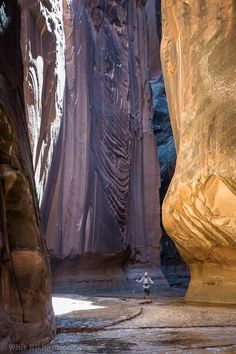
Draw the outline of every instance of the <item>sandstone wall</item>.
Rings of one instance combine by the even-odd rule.
[[[145,262],[159,263],[160,216],[159,203],[159,170],[151,122],[152,118],[148,69],[149,63],[147,18],[143,1],[71,1],[57,2],[47,1],[22,2],[22,50],[24,54],[25,88],[25,102],[27,109],[38,196],[40,201],[42,218],[46,233],[47,244],[52,258],[73,257],[87,253],[116,254],[123,251],[130,245],[132,258]]]
[[[190,267],[191,273],[191,281],[187,295],[187,300],[236,303],[236,224],[235,169],[236,125],[235,117],[236,101],[235,78],[235,41],[236,37],[235,26],[236,17],[235,2],[230,0],[224,1],[212,0],[210,1],[163,1],[163,24],[162,63],[177,152],[177,159],[175,173],[163,206],[163,219],[165,227],[174,240],[181,254]]]
[[[51,290],[49,280],[49,262],[45,243],[42,237],[37,199],[34,181],[34,177],[23,96],[23,67],[20,44],[20,10],[17,1],[0,1],[0,134],[0,265],[0,346],[3,353],[10,342],[30,344],[45,343],[51,340],[55,332],[54,321],[51,303]]]
[[[106,256],[105,266],[112,263],[120,267],[126,255],[137,261],[159,264],[160,215],[159,204],[159,170],[151,122],[152,118],[149,81],[149,51],[147,21],[153,29],[154,22],[147,18],[144,1],[88,1],[26,0],[8,2],[0,0],[1,62],[0,102],[1,106],[1,243],[1,313],[7,325],[1,327],[1,337],[6,338],[5,345],[9,342],[41,343],[50,340],[53,335],[54,326],[51,306],[48,261],[41,223],[46,233],[47,244],[52,258],[56,263],[68,258],[87,267],[87,261],[80,262],[79,256],[86,255],[96,263],[90,255],[98,254],[99,264],[103,264],[100,257]],[[119,260],[113,261],[114,255],[118,255]]]

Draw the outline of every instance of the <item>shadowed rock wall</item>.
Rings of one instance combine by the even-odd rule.
[[[159,202],[159,170],[151,122],[152,114],[148,76],[149,61],[145,2],[139,1],[25,1],[0,2],[1,58],[1,171],[1,276],[2,316],[8,325],[1,327],[1,336],[8,342],[40,343],[49,341],[53,334],[53,317],[51,308],[48,263],[45,244],[43,240],[38,207],[39,202],[48,245],[54,263],[69,258],[75,268],[88,262],[79,256],[86,255],[96,263],[94,254],[98,254],[98,263],[102,264],[101,256],[106,258],[104,264],[112,264],[113,256],[118,255],[114,263],[120,269],[125,257],[129,256],[135,261],[159,264],[160,217]]]
[[[236,223],[235,170],[236,164],[235,153],[236,137],[235,114],[236,109],[235,92],[235,47],[236,33],[235,29],[236,17],[235,1],[223,1],[212,0],[207,2],[163,1],[163,22],[162,63],[177,152],[177,160],[175,173],[163,205],[163,219],[165,228],[174,240],[184,260],[189,264],[191,272],[191,280],[186,299],[197,301],[236,303]]]
[[[161,2],[160,0],[148,0],[145,5],[147,16],[148,39],[149,57],[149,77],[152,94],[153,116],[153,125],[158,157],[160,164],[160,175],[161,179],[160,194],[160,206],[162,204],[175,169],[176,155],[174,141],[167,102],[167,99],[164,84],[160,59],[160,50],[162,33]],[[162,237],[160,243],[161,264],[166,266],[173,265],[182,264],[183,260],[179,254],[173,241],[167,234],[161,223],[162,231]]]
[[[5,352],[9,343],[20,343],[29,344],[46,343],[51,340],[54,334],[54,319],[51,304],[51,291],[49,279],[48,257],[40,226],[38,204],[36,194],[27,125],[24,108],[23,95],[23,67],[20,44],[20,10],[17,1],[0,1],[0,134],[0,265],[0,343],[1,351]]]
[[[160,175],[161,179],[160,198],[160,204],[162,205],[165,196],[174,173],[176,158],[176,154],[174,140],[171,126],[166,94],[162,75],[160,75],[158,79],[150,81],[152,90],[153,110],[153,122],[154,132],[156,140],[158,157],[160,162]],[[162,226],[161,251],[161,265],[173,265],[181,263],[183,262],[171,238],[169,238],[164,228]]]
[[[147,22],[148,18],[144,7],[145,1],[137,1],[135,2],[128,2],[127,13],[127,20],[129,48],[130,95],[131,131],[131,147],[132,151],[131,160],[131,177],[129,197],[129,206],[128,215],[130,215],[130,219],[128,219],[128,239],[132,249],[137,250],[137,255],[141,250],[141,260],[145,260],[149,262],[159,263],[159,247],[161,233],[160,228],[160,207],[159,199],[160,175],[152,126],[152,108],[148,69],[149,63],[148,39]]]
[[[147,18],[143,1],[106,1],[70,1],[58,2],[50,1],[22,2],[22,44],[25,66],[25,96],[38,195],[41,205],[42,220],[46,231],[47,244],[52,258],[61,259],[67,257],[72,258],[86,253],[119,254],[130,247],[132,260],[159,264],[160,217],[159,198],[159,170],[152,127],[152,113],[148,75],[149,64]]]

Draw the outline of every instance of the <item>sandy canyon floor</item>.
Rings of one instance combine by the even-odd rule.
[[[72,353],[184,353],[202,354],[207,353],[236,353],[236,306],[211,305],[203,304],[191,304],[184,301],[184,289],[163,287],[153,289],[151,299],[143,300],[141,287],[136,285],[124,291],[113,291],[101,293],[98,297],[93,294],[85,295],[62,293],[54,294],[53,301],[56,317],[58,334],[52,343],[41,348],[36,348],[21,352],[30,354],[55,353],[67,354]]]

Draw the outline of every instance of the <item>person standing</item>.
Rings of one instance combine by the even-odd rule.
[[[150,285],[154,283],[150,277],[149,278],[148,272],[145,272],[141,279],[140,280],[136,279],[136,281],[143,284],[143,288],[144,298],[148,298],[150,295]]]

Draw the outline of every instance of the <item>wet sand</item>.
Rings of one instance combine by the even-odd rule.
[[[46,353],[131,353],[204,353],[236,353],[236,306],[219,306],[203,304],[187,304],[182,297],[156,297],[151,300],[143,300],[142,296],[134,298],[120,297],[101,297],[81,296],[73,294],[55,295],[64,297],[69,301],[80,300],[86,307],[86,303],[92,304],[91,309],[79,309],[69,313],[57,316],[57,323],[58,333],[53,342],[39,350],[28,350],[23,353],[35,353],[39,354]]]

